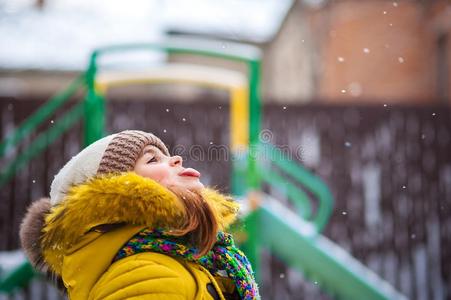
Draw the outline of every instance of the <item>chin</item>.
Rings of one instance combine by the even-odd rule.
[[[204,186],[200,181],[199,179],[195,179],[197,180],[193,180],[190,182],[185,184],[184,186],[189,190],[195,191],[199,191],[203,189],[204,187]]]
[[[200,180],[198,179],[200,178],[189,178],[189,180],[187,180],[179,181],[177,185],[182,188],[186,188],[185,189],[198,192],[204,188],[204,186]]]
[[[204,185],[203,184],[199,182],[200,183],[194,184],[188,187],[189,190],[195,191],[199,191],[203,189],[204,187]]]

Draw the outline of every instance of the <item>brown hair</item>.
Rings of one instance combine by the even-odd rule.
[[[173,186],[168,188],[178,196],[185,210],[185,217],[182,221],[179,228],[171,230],[171,235],[180,236],[188,235],[190,238],[192,243],[199,250],[199,256],[205,255],[213,246],[216,241],[216,237],[218,229],[218,221],[211,207],[199,192],[193,191],[178,187]]]

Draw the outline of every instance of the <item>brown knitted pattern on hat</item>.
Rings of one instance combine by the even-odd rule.
[[[161,140],[153,134],[136,130],[126,130],[128,131],[123,131],[117,134],[108,145],[103,155],[96,174],[118,173],[130,171],[134,169],[135,164],[145,146],[149,145],[153,145],[160,149],[164,154],[170,156],[167,148]]]

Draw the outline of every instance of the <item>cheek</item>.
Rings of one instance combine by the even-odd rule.
[[[135,171],[138,175],[140,175],[144,177],[152,179],[163,184],[165,184],[170,178],[170,172],[168,167],[163,164],[149,165],[151,164],[147,165],[136,166]]]

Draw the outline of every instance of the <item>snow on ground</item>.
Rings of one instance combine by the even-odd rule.
[[[18,266],[20,265],[27,260],[25,254],[20,250],[17,250],[13,251],[0,251],[0,273],[6,272],[13,269]]]

